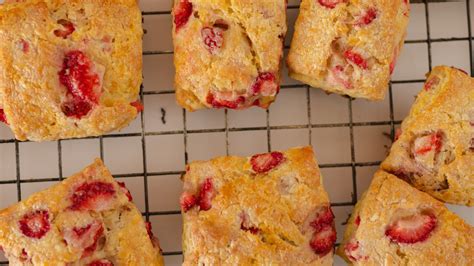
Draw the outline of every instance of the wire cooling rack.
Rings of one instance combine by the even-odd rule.
[[[0,209],[16,202],[41,189],[48,187],[89,164],[95,156],[102,158],[111,170],[114,176],[124,181],[132,192],[134,200],[147,220],[152,222],[155,235],[159,236],[167,265],[179,265],[182,261],[181,238],[181,219],[178,200],[181,189],[179,177],[188,161],[228,154],[245,155],[303,145],[313,145],[320,164],[326,188],[329,192],[335,214],[339,242],[344,230],[344,223],[361,193],[367,188],[373,173],[385,155],[396,128],[407,113],[424,80],[424,74],[437,64],[454,65],[473,74],[472,25],[471,17],[474,12],[469,0],[457,2],[437,1],[411,1],[411,19],[406,43],[390,85],[390,89],[385,101],[374,103],[332,95],[328,96],[322,92],[288,78],[284,69],[281,93],[269,110],[252,109],[244,111],[214,110],[190,113],[178,107],[174,99],[170,8],[173,0],[142,0],[140,4],[142,9],[145,32],[144,41],[144,82],[139,95],[146,109],[127,129],[100,137],[42,143],[18,142],[5,126],[0,126]],[[297,0],[288,1],[289,30],[285,48],[287,52],[299,6]],[[460,207],[450,207],[472,224],[474,220],[472,209]],[[343,265],[342,259],[335,257],[335,265]],[[0,254],[0,264],[8,263]]]

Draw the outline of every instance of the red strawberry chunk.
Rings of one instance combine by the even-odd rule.
[[[213,206],[211,202],[215,195],[214,186],[211,178],[206,178],[200,187],[199,194],[197,197],[187,191],[183,192],[180,198],[180,204],[183,212],[187,212],[187,211],[195,206],[199,206],[200,211],[205,211],[209,210]]]
[[[0,108],[0,122],[2,122],[6,124],[8,124],[6,117],[6,116],[3,109]]]
[[[283,163],[285,160],[283,153],[279,152],[270,152],[272,153],[258,154],[251,157],[250,162],[252,166],[253,171],[257,173],[265,173],[273,169]]]
[[[113,263],[111,261],[104,259],[99,259],[101,260],[96,260],[88,264],[87,266],[113,266]]]
[[[440,80],[437,76],[433,76],[429,79],[428,79],[424,85],[424,90],[426,91],[430,91],[433,87],[437,86],[440,82]]]
[[[315,230],[315,231],[319,231],[324,227],[327,225],[331,225],[333,223],[334,219],[334,215],[332,212],[331,208],[327,206],[324,206],[319,209],[316,213],[316,215],[314,219],[310,224]]]
[[[18,46],[25,54],[29,52],[30,50],[30,46],[28,42],[26,40],[22,39],[18,42]]]
[[[208,104],[209,104],[214,108],[221,108],[238,109],[245,101],[246,100],[244,96],[239,96],[235,97],[231,92],[216,92],[212,93],[209,93],[206,100]]]
[[[400,137],[402,134],[402,130],[401,128],[397,128],[395,131],[394,141],[397,141]]]
[[[393,72],[395,68],[398,58],[400,50],[400,48],[401,47],[397,46],[394,51],[391,63],[390,62],[389,68],[390,74],[393,74]]]
[[[260,73],[255,82],[252,86],[251,90],[253,94],[253,95],[272,96],[276,95],[279,92],[280,88],[273,73],[265,72],[264,73]]]
[[[435,229],[437,222],[435,215],[431,213],[420,213],[413,215],[402,217],[396,220],[389,225],[385,231],[385,235],[390,238],[391,241],[404,244],[412,244],[423,241],[429,238],[431,232]]]
[[[176,30],[177,31],[187,23],[191,14],[192,14],[193,6],[188,0],[181,0],[179,4],[177,5],[173,11],[174,17],[174,22]]]
[[[20,261],[24,262],[29,261],[29,257],[28,254],[25,249],[22,249],[22,252],[20,256]]]
[[[50,229],[49,212],[46,210],[38,210],[24,215],[19,221],[19,228],[22,233],[26,236],[31,238],[40,239],[48,233]]]
[[[93,106],[88,102],[87,101],[83,101],[79,99],[74,99],[64,103],[61,107],[62,111],[66,116],[70,117],[74,117],[78,119],[82,118],[82,117],[87,115],[92,109]]]
[[[363,26],[365,26],[371,24],[377,17],[377,9],[376,9],[372,7],[365,10],[365,11],[355,24],[360,27]]]
[[[195,196],[186,191],[184,192],[183,192],[180,198],[180,202],[181,208],[183,211],[184,212],[186,212],[192,208],[197,204],[198,200]]]
[[[99,181],[89,183],[85,183],[76,188],[70,198],[72,203],[69,208],[72,210],[85,210],[102,211],[110,209],[114,199],[115,191],[114,186],[110,183],[103,182]]]
[[[131,105],[137,109],[137,112],[143,112],[144,108],[143,104],[138,100],[129,104],[131,104]]]
[[[146,222],[145,224],[147,231],[149,237],[152,243],[153,247],[156,247],[160,249],[161,251],[161,248],[158,240],[154,235],[152,230],[152,226],[150,222]]]
[[[438,152],[440,152],[443,141],[443,137],[441,133],[440,132],[436,132],[429,135],[423,136],[416,139],[414,143],[414,147],[415,155],[424,155],[430,152],[440,153]]]
[[[358,53],[352,50],[346,50],[344,53],[344,57],[349,61],[361,68],[364,69],[368,69],[368,64],[366,60]]]
[[[222,28],[218,27],[203,27],[201,31],[201,35],[206,48],[211,54],[217,54],[217,53],[221,48],[223,44],[224,40],[224,31]]]
[[[336,232],[333,226],[331,225],[326,225],[323,227],[318,231],[314,233],[312,238],[310,242],[311,247],[315,253],[321,256],[323,256],[329,253],[333,248],[334,244],[336,240]]]
[[[252,226],[250,223],[250,219],[249,215],[245,212],[242,212],[240,216],[241,220],[241,225],[240,229],[246,231],[247,231],[253,234],[257,234],[260,231],[258,227]]]
[[[350,260],[354,262],[361,260],[367,259],[369,257],[362,254],[361,253],[360,245],[359,241],[355,240],[356,239],[351,239],[344,247],[344,251],[346,255],[349,259]]]
[[[333,80],[337,83],[335,84],[340,84],[344,86],[346,89],[350,89],[352,88],[352,84],[349,79],[349,76],[345,73],[345,69],[342,65],[338,65],[331,69],[331,73]]]
[[[100,85],[100,81],[99,76],[95,73],[91,73],[92,62],[89,59],[82,51],[71,51],[66,54],[63,62],[63,66],[61,70],[58,74],[60,83],[67,88],[67,92],[71,99],[65,102],[62,107],[64,114],[69,117],[74,117],[79,119],[88,114],[94,105],[98,103],[99,97],[97,91]]]
[[[100,221],[94,221],[94,222],[82,227],[76,227],[69,229],[64,230],[63,235],[65,241],[66,241],[67,245],[71,246],[75,248],[82,249],[83,251],[82,257],[86,257],[92,254],[96,249],[99,238],[103,236],[104,229]]]
[[[120,188],[122,191],[127,197],[130,202],[131,200],[132,202],[133,198],[130,192],[126,187],[125,183],[123,182],[117,182],[120,187]]]
[[[199,203],[200,210],[206,211],[210,209],[211,209],[212,205],[211,202],[214,196],[214,190],[213,183],[211,178],[207,178],[203,183],[201,186],[200,190]]]
[[[360,216],[357,216],[355,220],[355,224],[358,226],[359,226],[361,221]]]
[[[318,0],[318,3],[322,6],[326,8],[331,9],[335,8],[338,4],[345,2],[347,1],[345,0]]]
[[[73,23],[69,21],[64,19],[57,20],[58,24],[62,25],[63,29],[58,29],[54,31],[54,33],[57,37],[61,37],[64,39],[65,39],[75,31],[75,28]]]

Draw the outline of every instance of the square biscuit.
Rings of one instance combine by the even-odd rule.
[[[0,6],[0,91],[0,108],[6,122],[18,140],[40,141],[101,135],[127,126],[136,116],[142,106],[137,102],[142,76],[142,37],[141,14],[136,0],[109,1],[105,0],[69,0],[65,1],[53,0],[33,0],[29,1],[10,1]]]
[[[267,108],[274,100],[279,91],[281,60],[283,53],[283,40],[287,30],[286,19],[286,0],[263,0],[259,1],[237,0],[233,1],[219,0],[212,1],[204,0],[175,0],[173,10],[173,32],[176,98],[179,104],[190,111],[207,108],[218,108],[241,109],[256,106]]]
[[[334,216],[331,210],[328,196],[323,187],[321,175],[311,147],[289,149],[285,151],[254,155],[248,158],[231,156],[221,157],[208,161],[201,161],[190,163],[183,178],[184,190],[180,200],[183,214],[183,243],[184,265],[204,264],[209,265],[293,265],[297,264],[312,265],[332,265],[333,257],[333,246],[336,239],[334,224]]]
[[[344,0],[302,0],[287,61],[290,77],[326,91],[350,96],[356,98],[363,98],[371,100],[382,100],[387,92],[390,77],[403,44],[408,23],[409,9],[408,0],[372,0],[366,1]]]

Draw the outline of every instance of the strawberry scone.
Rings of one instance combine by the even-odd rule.
[[[403,121],[398,138],[393,144],[389,155],[382,164],[383,169],[403,179],[414,186],[440,200],[451,203],[474,206],[474,79],[459,69],[443,66],[438,66],[429,74],[424,87],[418,95],[407,118]]]
[[[241,157],[221,157],[208,161],[192,162],[183,177],[184,191],[180,200],[184,220],[183,243],[184,265],[322,265],[332,265],[333,257],[333,246],[336,240],[336,234],[334,224],[334,216],[331,210],[328,196],[323,187],[322,179],[311,147],[289,149],[284,152],[274,152],[255,155],[249,158]]]
[[[114,181],[110,173],[100,160],[96,161],[81,172],[44,191],[34,194],[27,199],[8,208],[0,211],[0,247],[12,265],[82,265],[93,266],[132,265],[164,265],[158,240],[153,236],[150,224],[144,221],[139,210],[132,202],[132,196],[123,183]]]
[[[336,252],[351,264],[358,265],[474,265],[474,228],[446,208],[443,203],[438,201],[427,194],[417,190],[405,182],[390,174],[379,170],[375,175],[369,188],[358,202],[348,223],[344,239]]]
[[[280,62],[283,52],[283,40],[287,30],[286,21],[286,0],[262,0],[258,1],[238,0],[229,1],[223,0],[210,1],[206,0],[175,0],[173,10],[173,26],[174,60],[176,71],[175,82],[176,96],[179,104],[190,111],[206,108],[219,108],[240,109],[256,106],[267,108],[274,100],[279,91],[280,75]]]
[[[115,1],[99,0],[42,0],[10,1],[0,6],[0,97],[0,120],[8,124],[17,139],[39,141],[102,135],[102,134],[125,127],[135,118],[143,106],[137,101],[142,77],[142,37],[141,14],[136,0],[119,0]]]
[[[384,98],[387,90],[389,81],[403,44],[409,19],[409,0],[370,0],[366,1],[346,0],[301,0],[300,12],[295,25],[295,30],[287,62],[291,77],[302,82],[329,92],[347,95],[357,98],[365,98],[371,100],[380,100]]]

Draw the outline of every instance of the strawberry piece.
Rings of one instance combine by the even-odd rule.
[[[71,246],[75,248],[82,249],[83,251],[82,257],[86,257],[92,254],[96,249],[99,238],[103,236],[104,229],[100,221],[94,221],[94,222],[83,227],[75,227],[71,229],[64,230],[63,235],[66,244]]]
[[[354,262],[361,260],[364,260],[368,258],[369,257],[361,254],[360,245],[359,241],[355,240],[356,239],[351,239],[344,247],[344,251],[346,255],[349,259],[350,260]]]
[[[72,204],[69,208],[72,210],[85,210],[102,211],[106,210],[110,208],[113,202],[113,196],[115,195],[115,191],[114,187],[111,183],[107,183],[99,181],[89,183],[85,183],[76,188],[70,198]]]
[[[78,119],[82,118],[82,117],[87,115],[92,109],[92,105],[89,102],[80,100],[81,99],[74,99],[63,103],[61,107],[62,112],[67,116],[70,117],[74,117]]]
[[[133,201],[133,198],[130,192],[126,187],[125,183],[123,182],[117,182],[120,187],[120,188],[122,191],[127,197],[130,202]]]
[[[412,244],[426,240],[430,236],[431,232],[435,229],[437,222],[435,215],[431,213],[419,213],[421,214],[416,214],[399,218],[390,224],[385,231],[385,235],[390,238],[390,240],[394,242],[408,244]]]
[[[341,3],[346,2],[346,0],[318,0],[318,3],[322,6],[329,9],[334,9],[337,5]]]
[[[201,185],[199,199],[199,204],[200,210],[206,211],[210,209],[211,209],[212,205],[211,202],[214,196],[214,190],[213,183],[211,178],[207,178]]]
[[[257,234],[260,231],[258,227],[253,226],[250,224],[250,220],[249,216],[246,212],[242,212],[240,215],[241,221],[241,225],[240,229],[246,231],[247,231],[253,234]]]
[[[25,262],[29,261],[30,260],[28,254],[25,249],[22,249],[22,252],[20,256],[20,261]]]
[[[241,105],[241,104],[245,103],[245,97],[243,96],[237,96],[237,99],[230,91],[229,93],[223,92],[216,92],[212,93],[210,92],[207,96],[206,102],[209,104],[214,108],[221,108],[238,109]]]
[[[144,111],[144,107],[142,103],[138,100],[129,104],[131,104],[131,105],[137,109],[137,112],[142,112]]]
[[[45,210],[38,210],[33,212],[26,214],[20,219],[19,224],[20,231],[26,236],[33,238],[40,239],[50,230],[49,212]]]
[[[161,251],[161,248],[158,240],[154,235],[152,230],[152,226],[150,222],[146,222],[145,224],[147,231],[149,237],[152,243],[153,247],[156,247],[160,249]]]
[[[334,220],[334,215],[332,212],[331,208],[327,206],[324,206],[319,209],[316,213],[316,215],[314,219],[310,224],[315,230],[316,232],[321,230],[324,227],[328,225],[332,225],[332,224]]]
[[[22,39],[18,42],[18,46],[25,54],[29,52],[30,50],[30,46],[28,42],[23,39]]]
[[[424,90],[426,91],[430,91],[433,87],[437,86],[440,82],[440,81],[439,77],[435,76],[433,76],[429,79],[428,79],[424,85]]]
[[[377,9],[376,9],[372,7],[367,9],[366,9],[364,13],[363,13],[355,24],[355,25],[360,27],[368,25],[372,23],[377,17]]]
[[[322,257],[329,253],[332,250],[337,237],[336,232],[333,226],[331,225],[326,225],[323,227],[318,231],[314,233],[312,238],[310,242],[310,245],[314,252]]]
[[[186,212],[192,208],[198,203],[198,199],[193,195],[186,191],[181,194],[180,200],[181,210],[182,208],[183,212]]]
[[[6,116],[3,109],[0,108],[0,122],[2,122],[8,125],[8,123],[6,117]]]
[[[221,48],[223,44],[224,40],[224,36],[223,35],[224,31],[222,28],[218,27],[205,27],[201,29],[201,35],[206,48],[211,54],[217,54]]]
[[[38,210],[24,215],[19,222],[19,228],[22,233],[26,236],[31,238],[40,239],[48,233],[50,229],[49,212],[46,210]]]
[[[253,95],[272,96],[276,95],[279,92],[280,88],[278,84],[277,83],[275,75],[273,73],[265,72],[264,73],[260,73],[255,82],[252,86],[251,90],[253,94]]]
[[[113,263],[111,261],[104,259],[99,259],[101,260],[96,260],[86,265],[89,266],[113,266]]]
[[[401,128],[397,128],[395,131],[394,141],[397,141],[400,137],[402,134],[402,130]]]
[[[88,114],[94,105],[98,103],[99,98],[95,90],[100,84],[99,76],[95,73],[91,73],[92,63],[85,54],[80,51],[71,51],[65,55],[62,69],[58,74],[60,83],[67,88],[68,95],[70,95],[72,99],[65,102],[62,107],[62,110],[65,115],[69,117],[74,117],[79,119]]]
[[[179,4],[177,5],[173,11],[174,17],[174,22],[176,30],[176,32],[187,23],[191,14],[192,14],[193,6],[188,0],[181,0]]]
[[[197,205],[199,206],[200,210],[205,211],[209,210],[212,206],[211,202],[215,195],[213,183],[211,178],[206,178],[202,184],[201,184],[199,193],[198,197],[186,191],[181,194],[180,200],[180,204],[183,212],[187,212],[190,209]]]
[[[342,65],[338,65],[331,69],[331,76],[336,83],[337,84],[342,84],[346,89],[350,89],[352,88],[352,84],[349,79],[349,76],[345,73],[345,69]]]
[[[438,153],[440,152],[443,141],[443,137],[441,133],[439,132],[438,132],[428,135],[417,138],[414,142],[414,149],[415,155],[424,155],[430,152],[435,151],[433,152]]]
[[[398,45],[394,50],[394,51],[393,55],[392,60],[389,66],[390,75],[394,73],[393,72],[395,68],[398,58],[400,52],[400,48]]]
[[[285,157],[284,157],[283,153],[279,152],[270,152],[272,153],[258,154],[251,157],[250,162],[252,166],[253,171],[257,173],[265,173],[269,171],[278,166],[285,161]]]
[[[358,226],[359,226],[361,221],[360,216],[357,216],[355,220],[355,224]]]
[[[65,39],[75,31],[75,28],[73,23],[69,21],[64,19],[61,19],[56,22],[61,25],[62,25],[63,29],[56,29],[54,32],[54,33],[57,37],[61,37],[64,39]]]
[[[344,53],[344,57],[349,61],[361,68],[364,69],[368,69],[368,64],[366,60],[358,53],[352,50],[346,50]]]

